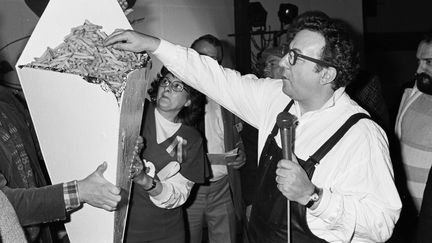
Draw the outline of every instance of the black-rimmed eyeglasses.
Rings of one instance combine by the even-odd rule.
[[[290,64],[291,65],[295,65],[299,57],[300,58],[313,62],[319,65],[324,67],[328,67],[332,66],[332,65],[324,61],[307,56],[299,53],[295,50],[293,49],[289,49],[284,47],[284,51],[283,52],[284,56],[287,55],[288,55],[288,60]]]
[[[184,84],[180,81],[172,81],[167,78],[163,78],[160,82],[160,87],[168,87],[172,90],[176,92],[182,92],[184,89],[187,93],[188,91],[184,86]]]

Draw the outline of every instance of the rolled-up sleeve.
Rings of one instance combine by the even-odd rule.
[[[157,206],[161,208],[172,209],[180,206],[184,204],[188,197],[190,193],[191,189],[194,184],[193,182],[187,179],[179,173],[170,178],[166,180],[161,182],[162,186],[162,190],[161,193],[155,196],[150,196],[151,201]]]

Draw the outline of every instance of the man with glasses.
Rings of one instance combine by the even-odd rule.
[[[189,49],[177,46],[160,39],[130,31],[118,31],[107,38],[106,45],[112,45],[116,48],[134,51],[150,51],[185,82],[201,91],[246,121],[259,129],[258,153],[260,157],[259,168],[260,173],[257,194],[253,203],[249,227],[250,242],[287,242],[286,198],[290,201],[291,215],[290,237],[293,242],[384,242],[391,236],[401,208],[401,202],[393,180],[393,171],[390,159],[386,135],[380,127],[366,116],[367,112],[353,101],[344,91],[347,84],[352,80],[358,69],[357,53],[354,49],[353,42],[342,25],[329,18],[310,18],[298,25],[287,51],[280,64],[284,69],[283,78],[271,82],[248,75],[242,76],[236,71],[220,67],[218,63]],[[295,115],[298,120],[296,128],[292,160],[281,159],[281,141],[276,124],[277,115],[283,111]]]

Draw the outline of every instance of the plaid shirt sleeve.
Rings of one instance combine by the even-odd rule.
[[[65,205],[67,211],[70,211],[80,206],[81,205],[79,197],[77,181],[75,179],[74,181],[68,182],[63,184],[63,188]]]

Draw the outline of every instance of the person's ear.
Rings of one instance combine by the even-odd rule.
[[[189,98],[184,105],[184,107],[187,107],[191,105],[191,101]]]
[[[326,67],[328,68],[323,68],[322,72],[321,83],[322,84],[328,84],[334,81],[337,75],[337,70],[333,67]]]

